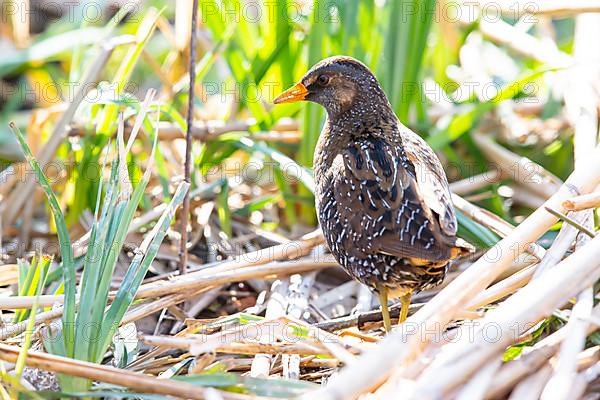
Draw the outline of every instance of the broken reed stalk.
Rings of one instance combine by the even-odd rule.
[[[593,86],[600,76],[597,66],[599,60],[598,56],[593,50],[596,45],[596,38],[600,33],[600,14],[587,14],[576,17],[573,57],[577,64],[570,72],[569,83],[565,92],[565,102],[567,114],[574,128],[574,158],[576,167],[590,154],[597,143],[598,121],[598,103]],[[594,287],[588,287],[578,294],[577,301],[573,308],[566,327],[568,333],[560,348],[556,363],[552,371],[552,375],[546,383],[541,396],[541,400],[566,400],[573,397],[573,392],[577,386],[577,358],[580,352],[585,349],[587,332],[594,303]],[[593,210],[588,209],[572,213],[573,219],[578,219],[582,222],[580,226],[573,225],[579,230],[594,238]],[[575,247],[585,246],[588,238],[574,233]],[[562,226],[561,230],[574,228]]]
[[[276,319],[286,315],[287,307],[287,300],[286,296],[289,286],[289,278],[274,281],[270,290],[265,312],[265,318],[268,320]],[[267,353],[263,354],[256,354],[252,362],[250,372],[250,376],[255,377],[269,377],[272,361],[272,355]],[[273,338],[265,332],[258,339],[260,344],[268,345]]]
[[[251,127],[256,124],[255,119],[249,118],[241,120],[222,121],[218,120],[196,121],[193,123],[191,132],[193,140],[202,141],[210,141],[216,139],[220,136],[228,133],[239,132],[248,132]],[[281,120],[272,127],[270,131],[264,131],[252,132],[252,137],[258,140],[263,140],[281,142],[288,142],[297,143],[301,138],[298,124],[293,121]],[[185,139],[185,134],[177,124],[166,121],[160,121],[157,126],[157,135],[159,141],[169,141]],[[85,127],[80,125],[72,125],[67,133],[71,136],[84,136],[86,132]],[[129,133],[129,127],[125,126],[125,138]]]
[[[320,231],[316,231],[305,236],[299,240],[274,246],[245,254],[224,262],[217,267],[193,272],[185,275],[141,285],[137,293],[138,298],[153,297],[169,293],[174,293],[186,290],[194,289],[206,284],[215,285],[220,282],[229,284],[228,279],[246,279],[256,277],[263,277],[271,275],[303,272],[338,265],[334,262],[327,260],[305,260],[289,261],[285,263],[274,263],[268,267],[263,265],[270,262],[284,260],[291,260],[307,255],[314,246],[323,243],[323,237]]]
[[[512,261],[552,226],[558,220],[543,208],[539,208],[513,230],[511,234],[496,244],[478,260],[440,292],[404,324],[414,329],[408,332],[404,330],[391,333],[374,348],[362,355],[355,365],[349,365],[329,381],[328,385],[318,391],[319,397],[325,399],[345,399],[354,398],[382,383],[393,371],[395,366],[401,365],[405,366],[416,359],[431,339],[431,332],[440,332],[454,317],[458,312],[464,309],[464,305],[507,269]],[[584,167],[576,169],[555,194],[544,204],[562,211],[562,202],[576,194],[587,193],[594,189],[600,182],[600,148],[596,148]]]
[[[568,211],[577,211],[594,208],[600,207],[600,191],[595,191],[595,192],[579,196],[574,197],[563,202],[563,207]]]
[[[25,320],[14,324],[7,324],[3,326],[0,330],[0,340],[5,340],[11,337],[24,333],[27,328],[29,320]],[[44,322],[53,320],[61,317],[63,312],[63,308],[52,310],[36,314],[35,319],[35,324],[37,325]]]
[[[136,321],[142,318],[172,306],[186,301],[210,289],[210,287],[200,289],[200,291],[179,293],[164,296],[145,304],[143,304],[127,311],[122,320],[121,325]]]
[[[568,335],[568,330],[563,327],[557,331],[546,337],[529,349],[526,349],[520,357],[502,365],[498,371],[485,396],[486,399],[491,399],[500,398],[504,396],[520,381],[526,376],[539,369],[557,352],[561,343]],[[596,306],[592,311],[591,315],[596,318],[600,317],[600,306]],[[587,333],[592,333],[595,327],[588,326]]]
[[[231,343],[224,343],[213,350],[218,353],[252,355],[270,355],[293,354],[308,356],[318,354],[330,355],[327,349],[302,342],[290,343],[282,343],[278,342],[266,343],[255,342],[245,343],[240,343],[235,342]],[[159,347],[163,349],[180,349],[188,351],[193,347],[194,342],[198,340],[194,335],[185,337],[155,336],[151,335],[140,336],[140,340],[144,343],[151,346]]]
[[[189,49],[189,69],[188,108],[187,112],[186,129],[185,163],[184,168],[184,182],[191,184],[190,176],[191,172],[192,130],[194,115],[194,103],[195,83],[196,45],[198,0],[193,0],[192,5],[191,23]],[[184,197],[181,215],[181,223],[179,259],[179,270],[181,275],[186,274],[188,254],[187,246],[188,238],[188,225],[190,202],[190,196],[188,191]]]
[[[135,297],[137,299],[159,297],[165,295],[193,291],[197,291],[214,286],[254,278],[264,278],[311,271],[337,266],[336,262],[332,260],[316,260],[312,258],[299,258],[310,252],[311,248],[323,242],[323,236],[318,232],[306,236],[301,240],[287,243],[244,254],[233,260],[223,262],[217,266],[177,276],[171,279],[166,278],[141,285]],[[0,299],[0,309],[31,308],[35,296],[11,296]],[[39,300],[39,305],[44,307],[62,303],[65,297],[61,295],[40,295]]]
[[[474,334],[474,340],[453,343],[446,346],[443,356],[438,358],[421,376],[417,382],[414,394],[415,398],[425,398],[442,396],[456,386],[464,382],[496,353],[503,350],[518,339],[521,334],[549,315],[557,308],[564,304],[567,300],[595,282],[600,276],[600,237],[592,240],[585,246],[566,258],[556,267],[535,280],[502,303],[495,309],[487,313],[486,317],[481,320],[479,327]],[[492,334],[487,330],[491,325],[496,329]],[[494,335],[492,341],[489,335]]]
[[[90,379],[96,381],[104,382],[129,388],[140,392],[167,395],[182,398],[203,400],[207,397],[203,388],[184,382],[177,382],[172,380],[155,378],[145,374],[93,363],[48,354],[36,351],[27,351],[26,366],[52,372]],[[13,363],[17,360],[18,356],[22,349],[16,346],[12,346],[0,343],[0,360]],[[220,398],[233,400],[246,399],[251,397],[232,393],[218,391]]]

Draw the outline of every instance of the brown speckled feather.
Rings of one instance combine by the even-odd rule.
[[[302,80],[306,93],[306,99],[322,104],[328,111],[328,119],[319,138],[314,159],[316,197],[318,218],[329,248],[340,264],[356,279],[374,288],[386,286],[392,294],[415,291],[437,285],[443,280],[449,260],[470,250],[470,246],[456,238],[457,223],[445,174],[437,156],[422,139],[399,122],[376,79],[366,67],[357,61],[342,56],[317,64]]]
[[[425,141],[407,128],[401,125],[400,130],[404,132],[405,151],[410,161],[414,166],[416,171],[416,176],[424,201],[430,209],[438,215],[441,228],[445,235],[454,236],[457,231],[456,217],[453,206],[446,176],[441,164],[437,156]]]

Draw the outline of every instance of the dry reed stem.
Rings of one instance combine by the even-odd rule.
[[[452,194],[452,199],[454,206],[462,212],[468,217],[474,221],[488,228],[503,238],[509,235],[515,227],[496,215],[488,211],[469,202],[456,194]],[[527,247],[526,252],[530,254],[538,260],[541,260],[544,256],[546,252],[542,246],[533,243]]]
[[[270,264],[270,267],[252,268],[273,261],[299,258],[309,253],[313,247],[323,242],[321,231],[315,231],[299,240],[263,249],[236,257],[234,260],[226,261],[216,267],[189,273],[184,276],[177,276],[170,280],[155,281],[149,284],[141,285],[137,294],[138,298],[151,297],[157,297],[167,293],[173,293],[196,288],[200,286],[210,284],[211,286],[230,282],[230,279],[241,280],[257,277],[262,277],[279,273],[288,274],[303,272],[336,265],[336,263],[324,261],[318,262],[313,261],[301,262],[303,261]]]
[[[68,358],[48,354],[35,351],[28,351],[26,361],[27,366],[53,372],[114,384],[142,392],[167,395],[182,398],[202,400],[206,398],[204,389],[188,383],[156,378],[140,373]],[[0,343],[0,360],[13,363],[17,360],[21,348]],[[242,399],[257,398],[249,396],[218,391],[222,398],[235,400]]]
[[[502,365],[495,378],[485,397],[487,399],[492,399],[504,396],[522,379],[533,371],[537,370],[553,356],[559,348],[562,341],[567,337],[568,333],[564,327],[555,332],[543,339],[532,347],[524,350],[523,354],[518,358]],[[600,317],[600,306],[596,306],[593,310],[592,317]],[[588,327],[588,335],[596,328]],[[588,352],[589,349],[583,352]]]
[[[561,182],[558,178],[542,167],[538,164],[525,157],[520,156],[514,153],[494,142],[489,136],[485,136],[481,134],[473,134],[473,140],[486,156],[500,168],[505,176],[523,185],[546,199],[552,196],[560,186]]]
[[[502,360],[502,351],[493,356],[491,361],[477,372],[473,376],[459,391],[456,397],[457,400],[463,400],[482,399],[485,394],[487,388],[493,379],[497,370],[501,366]]]
[[[289,279],[277,280],[272,283],[265,312],[265,318],[268,320],[276,319],[286,315],[287,305],[286,293],[287,293],[289,285]],[[256,354],[252,362],[250,373],[250,376],[257,377],[267,377],[270,375],[271,363],[272,359],[271,354],[265,354]],[[276,339],[273,335],[269,335],[267,331],[261,332],[263,333],[258,339],[261,344],[267,345]]]
[[[121,321],[121,325],[138,320],[166,308],[168,308],[176,304],[181,303],[209,290],[211,288],[204,288],[197,292],[193,292],[173,294],[159,298],[153,301],[128,310]]]
[[[573,60],[571,56],[559,50],[554,42],[543,41],[512,25],[502,20],[490,21],[484,18],[479,22],[479,28],[481,32],[486,38],[495,43],[505,46],[514,51],[526,57],[528,57],[554,68],[565,68],[573,65]]]
[[[600,14],[586,14],[577,17],[574,39],[574,58],[578,65],[570,71],[569,84],[565,93],[565,101],[567,114],[574,128],[574,156],[576,168],[590,153],[597,142],[598,122],[598,97],[592,86],[600,75],[600,69],[597,65],[600,60],[596,52],[592,51],[596,44],[596,39],[600,33]],[[594,303],[594,292],[593,287],[589,287],[579,294],[566,327],[568,333],[566,339],[562,342],[557,361],[551,377],[545,386],[541,398],[545,400],[565,400],[571,398],[573,390],[576,386],[577,358],[579,354],[585,347],[588,327]],[[585,210],[574,213],[580,220],[584,229],[594,230],[593,215],[592,210]],[[576,242],[577,247],[584,245],[589,239],[581,234]],[[574,227],[566,227],[565,223],[561,231],[566,230],[575,231]],[[576,238],[577,232],[573,232],[571,241]]]
[[[327,387],[319,390],[318,395],[324,399],[347,399],[356,397],[381,383],[392,373],[395,366],[404,365],[414,360],[424,348],[429,338],[421,339],[425,332],[439,332],[451,320],[458,311],[463,309],[466,302],[486,287],[510,265],[511,261],[528,247],[556,222],[556,218],[540,207],[502,240],[440,292],[413,316],[409,318],[406,325],[417,330],[410,332],[394,332],[387,336],[378,346],[361,356],[356,366],[349,366],[331,379]],[[595,148],[593,157],[588,159],[585,167],[576,169],[562,187],[544,204],[560,209],[564,200],[572,197],[574,193],[586,193],[594,189],[600,181],[600,148]]]
[[[162,279],[141,285],[136,295],[136,299],[159,297],[164,295],[204,289],[210,287],[237,281],[242,281],[253,278],[263,278],[271,276],[286,275],[311,271],[337,266],[337,262],[326,260],[299,259],[294,261],[274,262],[263,265],[270,261],[299,258],[309,253],[312,248],[324,241],[320,231],[316,231],[303,237],[303,239],[247,253],[232,260],[223,262],[214,267],[192,272],[182,276],[176,276],[171,279]],[[32,307],[35,296],[12,296],[1,299],[0,304],[0,309],[9,309],[28,308]],[[65,297],[61,295],[41,295],[38,302],[41,307],[62,303]]]
[[[564,328],[567,332],[565,340],[562,342],[558,356],[558,360],[551,376],[542,393],[541,399],[545,400],[558,399],[568,400],[575,385],[575,380],[577,369],[577,358],[579,354],[584,348],[589,324],[593,308],[594,298],[593,288],[587,288],[578,297],[577,302],[573,308],[567,324]]]
[[[247,132],[256,122],[252,119],[244,120],[222,121],[221,120],[199,121],[194,122],[191,133],[194,140],[203,141],[209,141],[216,138],[221,135],[234,132]],[[273,126],[271,131],[253,133],[252,137],[273,141],[296,142],[300,139],[299,128],[298,124],[293,121],[282,120]],[[167,121],[159,121],[157,129],[158,141],[171,141],[185,138],[184,133],[178,125]],[[83,136],[86,131],[84,127],[75,125],[70,127],[69,136]],[[126,138],[128,134],[128,129],[126,126],[125,134]]]
[[[532,265],[515,273],[484,290],[469,302],[467,308],[469,310],[476,310],[488,304],[490,304],[507,296],[508,295],[513,293],[527,284],[533,276],[536,270],[537,265]]]
[[[502,237],[508,236],[514,228],[511,224],[505,221],[501,218],[487,210],[484,209],[473,204],[456,194],[452,194],[452,201],[455,207],[462,212],[468,217],[474,221],[479,223],[488,228]]]
[[[526,15],[540,16],[563,17],[584,13],[600,12],[600,1],[596,0],[577,0],[576,2],[568,0],[540,1],[514,2],[511,0],[478,0],[477,2],[482,8],[494,13],[494,18],[496,17],[495,13],[499,10],[506,16],[514,18],[522,17]]]
[[[196,52],[198,0],[192,0],[191,16],[188,12],[182,12],[187,16],[190,27],[189,36],[188,73],[189,80],[188,93],[188,99],[186,117],[185,154],[184,169],[184,181],[191,185],[192,133],[194,118],[194,104],[196,72]],[[190,215],[190,193],[186,192],[180,212],[179,217],[180,235],[179,258],[179,270],[182,275],[187,272],[188,252],[188,222]],[[181,21],[182,7],[179,7],[179,24],[181,27]],[[186,6],[185,11],[189,11]],[[176,25],[176,34],[178,29]]]
[[[422,396],[439,396],[463,382],[493,355],[518,339],[520,334],[553,312],[571,297],[600,278],[600,238],[592,240],[585,246],[562,261],[558,267],[548,272],[509,298],[487,314],[474,334],[474,340],[450,344],[446,348],[443,358],[436,359],[431,367],[419,378],[414,395],[416,399]],[[490,326],[497,328],[494,339],[490,341],[486,329]]]
[[[36,158],[42,168],[49,162],[55,153],[58,147],[63,141],[66,134],[67,128],[81,102],[92,88],[102,70],[105,66],[114,49],[118,46],[135,42],[135,37],[129,36],[119,36],[111,39],[101,46],[101,50],[97,58],[92,64],[82,81],[70,104],[57,122],[52,134],[39,153]],[[7,226],[11,225],[17,215],[21,212],[23,205],[30,196],[35,187],[36,182],[31,175],[27,175],[17,190],[12,188],[19,183],[19,176],[15,175],[12,179],[3,186],[2,191],[11,190],[10,196],[2,202],[7,206],[2,209],[2,223]]]
[[[579,211],[587,209],[600,207],[600,191],[596,191],[596,192],[574,197],[563,202],[563,207],[568,211]]]
[[[484,188],[503,179],[503,175],[501,169],[488,172],[473,176],[456,181],[449,184],[451,191],[457,195],[462,196]]]
[[[181,292],[200,291],[219,285],[235,282],[239,282],[254,278],[265,278],[301,273],[338,266],[337,262],[329,261],[316,262],[312,260],[301,259],[296,261],[276,262],[264,265],[259,264],[241,268],[237,270],[221,270],[211,273],[212,268],[208,270],[196,271],[201,273],[189,273],[184,276],[193,279],[178,280],[178,276],[171,280],[154,281],[145,288],[141,286],[136,295],[136,299],[152,298]],[[35,296],[12,296],[3,298],[0,302],[0,310],[24,309],[32,307]],[[61,295],[41,295],[38,300],[41,308],[63,303],[65,297]],[[114,297],[114,292],[109,295]]]
[[[549,364],[545,364],[541,369],[535,371],[530,375],[526,377],[515,386],[509,397],[509,400],[538,400],[545,385],[552,373],[552,368]]]
[[[29,320],[27,320],[14,324],[8,324],[0,329],[0,340],[5,340],[9,338],[20,334],[24,332],[27,328]],[[36,326],[42,323],[56,319],[61,317],[63,312],[62,306],[61,308],[40,313],[36,314],[35,319],[35,324]]]
[[[18,282],[18,264],[6,264],[1,266],[0,267],[0,286],[9,285],[13,284]]]
[[[266,354],[270,355],[295,354],[303,356],[318,355],[332,355],[327,349],[304,342],[290,343],[282,343],[278,342],[268,343],[259,343],[255,342],[245,343],[240,343],[234,342],[232,343],[226,343],[214,349],[215,353],[222,353],[248,355],[255,355]],[[139,339],[146,344],[164,349],[181,349],[189,351],[197,340],[192,336],[180,337],[160,336],[145,335]]]

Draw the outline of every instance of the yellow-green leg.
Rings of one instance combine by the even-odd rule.
[[[383,285],[378,285],[377,288],[378,296],[381,307],[382,316],[384,325],[386,332],[390,332],[392,327],[390,315],[388,307],[388,295],[387,288]]]
[[[401,309],[398,324],[402,323],[406,320],[408,315],[409,307],[411,303],[412,292],[410,291],[400,297],[401,305]]]

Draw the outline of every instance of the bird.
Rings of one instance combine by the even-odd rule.
[[[378,294],[385,331],[389,332],[392,328],[388,305],[388,298],[399,298],[401,305],[399,323],[406,321],[412,293],[438,286],[443,280],[450,261],[475,251],[472,245],[456,236],[457,222],[446,175],[439,159],[427,142],[400,122],[376,77],[362,62],[347,56],[336,56],[322,60],[309,69],[299,82],[275,98],[274,104],[308,101],[320,104],[326,111],[327,117],[317,142],[313,162],[315,185],[315,198],[317,217],[327,245],[337,261],[351,277],[368,286]]]

